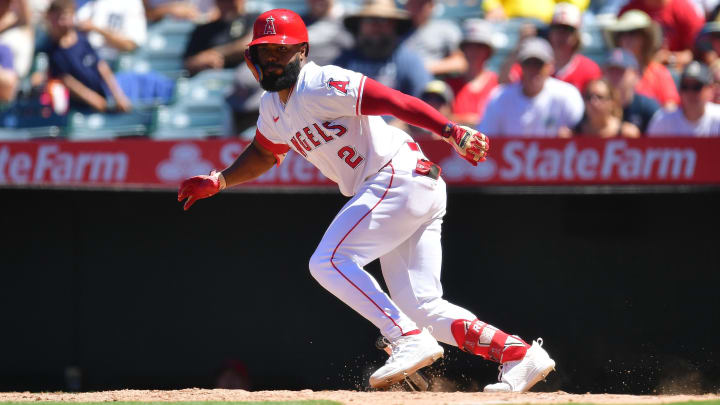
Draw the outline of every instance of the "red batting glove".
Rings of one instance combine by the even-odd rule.
[[[445,140],[452,145],[456,152],[470,163],[476,166],[478,162],[484,161],[490,148],[490,143],[488,137],[481,133],[471,128],[458,125],[454,123],[448,123],[444,129],[442,135]]]
[[[178,200],[179,202],[187,198],[187,200],[184,205],[184,210],[187,211],[194,202],[200,199],[211,197],[219,192],[223,188],[220,179],[221,173],[213,170],[209,175],[201,175],[192,177],[185,180],[181,183],[178,193]]]

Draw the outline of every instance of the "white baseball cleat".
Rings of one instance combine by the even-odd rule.
[[[538,338],[527,351],[522,360],[511,361],[501,365],[501,373],[498,379],[500,382],[488,385],[484,388],[484,392],[526,392],[555,369],[555,361],[550,358],[548,354],[542,347],[543,342],[541,338]]]
[[[384,388],[401,381],[406,377],[413,374],[418,370],[431,364],[443,356],[444,350],[425,328],[419,334],[403,336],[388,342],[391,348],[392,353],[384,365],[373,373],[368,380],[372,388]]]

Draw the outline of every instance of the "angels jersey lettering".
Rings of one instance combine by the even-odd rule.
[[[262,146],[277,154],[284,153],[292,149],[314,165],[327,177],[337,183],[342,195],[353,196],[365,179],[376,173],[393,158],[403,144],[412,140],[405,132],[386,124],[382,117],[361,115],[360,107],[365,77],[359,73],[333,66],[319,66],[309,61],[302,69],[286,106],[282,104],[276,92],[265,92],[261,98],[256,138]]]

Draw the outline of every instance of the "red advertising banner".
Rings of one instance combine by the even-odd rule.
[[[466,187],[528,185],[682,185],[720,185],[720,138],[688,138],[618,139],[604,140],[579,138],[573,139],[507,138],[493,140],[490,159],[474,167],[455,155],[449,146],[441,141],[420,142],[426,155],[443,168],[443,176],[450,185]],[[175,189],[181,180],[192,175],[209,173],[213,168],[224,168],[234,161],[246,145],[247,141],[221,140],[187,141],[121,140],[102,142],[29,141],[0,143],[0,186],[16,186],[144,188]],[[296,153],[290,153],[282,165],[274,168],[258,179],[240,187],[253,188],[335,188],[334,184]]]

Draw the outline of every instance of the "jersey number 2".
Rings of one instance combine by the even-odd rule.
[[[364,159],[361,155],[356,155],[356,151],[352,148],[348,146],[345,146],[338,151],[338,156],[346,162],[351,168],[355,169]]]

